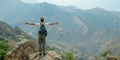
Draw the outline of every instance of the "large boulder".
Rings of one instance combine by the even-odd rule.
[[[35,45],[34,41],[30,40],[25,40],[27,41],[22,41],[18,43],[18,46],[11,51],[5,56],[5,60],[27,60],[31,59],[31,55],[33,55],[38,52],[35,50]]]
[[[110,55],[112,54],[107,54],[106,59],[109,60],[118,60],[118,58],[114,56]]]
[[[106,56],[107,60],[118,60],[117,57],[112,56],[108,56],[107,58]]]

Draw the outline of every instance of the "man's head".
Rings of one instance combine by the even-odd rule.
[[[42,22],[44,22],[44,17],[41,17],[40,20]]]

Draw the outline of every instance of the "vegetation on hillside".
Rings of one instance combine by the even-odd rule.
[[[46,50],[51,51],[55,51],[55,48],[54,47],[50,47]]]
[[[102,57],[106,57],[108,55],[106,54],[111,54],[111,51],[109,50],[104,51],[101,55]]]
[[[1,41],[0,39],[0,60],[4,60],[4,55],[5,57],[6,53],[12,49],[13,48],[4,41]]]
[[[76,60],[74,54],[72,52],[68,51],[67,53],[66,51],[65,60]]]

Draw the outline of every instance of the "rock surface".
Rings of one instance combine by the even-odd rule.
[[[62,56],[61,58],[61,55],[54,51],[48,51],[46,55],[42,57],[40,55],[39,57],[39,52],[37,52],[35,48],[35,44],[33,40],[26,40],[19,42],[17,47],[15,48],[11,51],[5,56],[5,60],[64,60]]]
[[[105,58],[108,60],[118,60],[117,57],[111,56],[109,56]]]

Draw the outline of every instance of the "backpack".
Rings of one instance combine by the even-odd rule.
[[[46,31],[45,23],[40,23],[40,27],[39,32],[40,35],[43,35],[47,36],[47,29]]]

